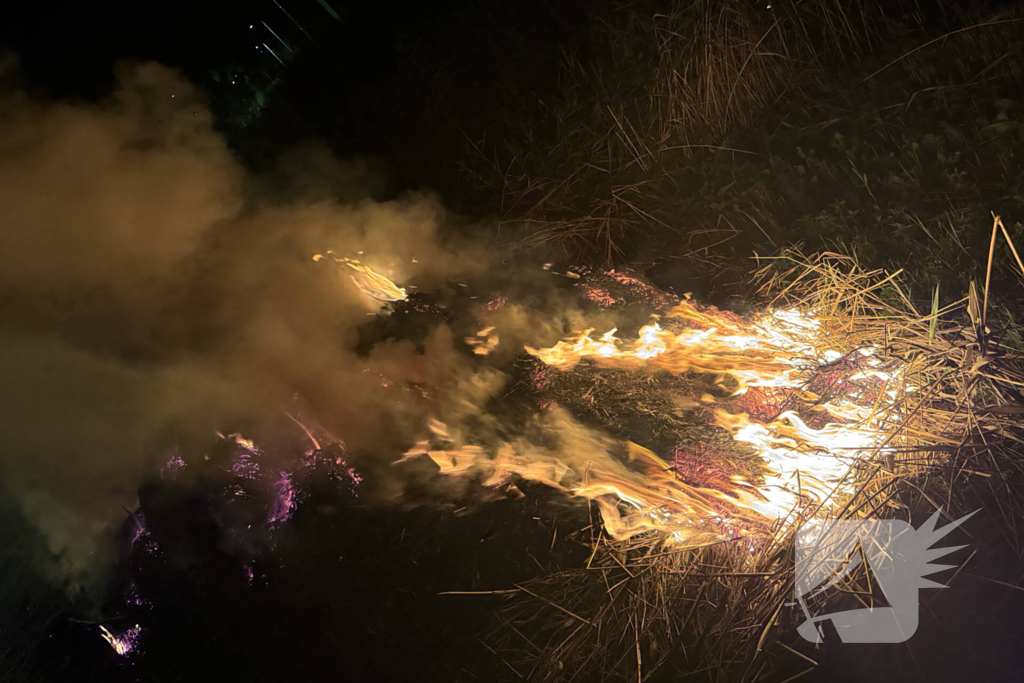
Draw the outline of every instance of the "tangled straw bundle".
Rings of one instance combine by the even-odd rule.
[[[809,259],[795,251],[763,260],[754,277],[765,305],[811,309],[841,348],[874,347],[885,361],[901,365],[901,385],[880,393],[871,417],[882,418],[887,436],[872,457],[864,458],[850,470],[854,491],[839,502],[838,518],[905,517],[917,509],[940,509],[949,520],[953,511],[977,508],[980,499],[1010,523],[1021,511],[1020,462],[1013,454],[1024,442],[1024,356],[1014,329],[1002,326],[988,314],[987,295],[980,301],[973,286],[965,298],[940,308],[937,295],[928,314],[921,313],[901,287],[898,273],[860,270],[855,259],[830,252]],[[802,663],[811,670],[816,662],[787,645],[804,614],[785,605],[793,600],[795,524],[787,524],[757,538],[738,538],[701,547],[672,547],[654,532],[624,541],[611,540],[597,525],[590,528],[592,552],[586,565],[518,586],[502,615],[494,650],[521,681],[655,680],[687,674],[711,681],[763,681],[784,664]],[[997,216],[993,228],[993,249],[997,233],[1008,236]],[[847,591],[846,599],[871,600]]]

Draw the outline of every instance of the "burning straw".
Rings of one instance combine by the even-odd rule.
[[[749,320],[684,302],[630,341],[618,340],[614,331],[595,337],[588,331],[546,350],[528,350],[552,372],[618,373],[616,382],[652,383],[655,376],[714,378],[709,391],[691,403],[692,413],[754,449],[761,471],[731,469],[710,478],[690,466],[722,459],[705,441],[702,451],[659,456],[635,442],[608,458],[597,454],[586,465],[518,444],[504,444],[494,453],[478,446],[423,445],[409,454],[426,453],[449,475],[479,474],[487,487],[513,487],[520,478],[540,481],[595,504],[599,517],[589,529],[592,552],[587,564],[523,585],[503,616],[496,651],[520,679],[558,681],[647,679],[657,672],[702,674],[710,680],[761,680],[775,669],[778,657],[810,659],[781,643],[782,650],[766,647],[805,616],[785,606],[793,590],[793,530],[805,519],[892,517],[917,507],[957,509],[966,490],[987,490],[1008,520],[1019,502],[1007,479],[1021,470],[1010,454],[1024,435],[1024,356],[1008,343],[972,287],[968,297],[941,308],[936,297],[929,313],[918,311],[895,274],[861,270],[853,258],[831,253],[809,258],[792,251],[766,260],[754,276],[766,312]],[[435,438],[452,439],[442,426],[435,425]]]

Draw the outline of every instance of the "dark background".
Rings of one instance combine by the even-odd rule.
[[[370,509],[336,492],[315,492],[285,529],[273,556],[255,562],[256,582],[248,584],[236,559],[217,546],[214,520],[199,502],[204,492],[156,483],[139,494],[153,533],[173,561],[155,562],[122,548],[121,567],[109,586],[108,613],[115,613],[124,577],[133,573],[158,606],[148,626],[144,657],[125,663],[116,658],[87,621],[87,599],[73,600],[36,570],[45,563],[45,543],[9,501],[3,505],[0,544],[5,552],[0,569],[0,664],[14,680],[276,681],[281,680],[494,680],[497,664],[476,637],[493,624],[488,615],[501,605],[501,597],[437,597],[442,590],[500,588],[578,561],[584,546],[569,540],[549,547],[555,525],[562,539],[581,525],[582,511],[534,496],[515,504],[491,506],[478,515]],[[459,183],[458,164],[465,142],[486,131],[499,91],[510,82],[542,99],[553,86],[561,46],[585,48],[584,14],[596,4],[575,0],[488,3],[460,0],[399,5],[377,2],[331,4],[337,19],[314,0],[235,2],[9,2],[0,12],[0,46],[18,56],[28,89],[53,97],[96,98],[110,90],[114,63],[123,59],[155,60],[179,68],[207,91],[220,128],[243,163],[259,172],[291,146],[314,139],[343,157],[367,156],[382,168],[390,184],[383,194],[429,186],[457,210],[474,211],[474,199]],[[858,681],[907,680],[1021,680],[1022,592],[972,575],[1005,575],[1017,558],[994,551],[980,552],[956,586],[941,596],[927,595],[920,634],[909,645],[835,649],[819,658],[823,668],[800,680]],[[265,20],[289,47],[283,45],[261,25]],[[266,43],[285,64],[258,47]]]
[[[570,0],[487,3],[460,0],[426,3],[333,2],[336,19],[315,0],[275,0],[204,2],[95,2],[15,3],[5,7],[0,25],[0,48],[17,54],[29,85],[51,96],[96,98],[110,89],[113,64],[124,59],[153,60],[178,68],[207,91],[221,128],[240,157],[257,170],[269,164],[285,149],[303,140],[316,140],[343,156],[369,155],[385,166],[393,191],[426,186],[454,201],[456,163],[466,140],[487,127],[499,90],[514,80],[522,88],[541,96],[553,86],[561,47],[581,41],[586,12],[598,3]],[[268,101],[255,117],[244,115],[255,98]],[[265,43],[285,65],[262,47]]]

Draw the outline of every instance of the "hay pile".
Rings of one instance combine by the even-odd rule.
[[[839,517],[908,517],[912,511],[941,509],[948,520],[977,507],[980,498],[1012,528],[1021,508],[1021,459],[1015,455],[1024,443],[1024,351],[1013,325],[993,318],[974,286],[965,298],[941,307],[936,296],[929,313],[921,313],[901,287],[898,273],[861,270],[853,258],[829,253],[810,258],[791,251],[763,261],[754,276],[763,306],[794,306],[814,313],[840,348],[875,347],[882,362],[900,368],[901,386],[885,386],[875,397],[872,418],[882,417],[887,435],[877,452],[850,469],[854,492],[840,501]],[[696,549],[669,545],[654,531],[622,542],[610,539],[596,523],[580,533],[588,535],[593,550],[587,564],[517,587],[493,638],[494,650],[521,681],[675,680],[685,673],[697,680],[763,681],[780,667],[806,658],[809,671],[815,663],[792,648],[803,613],[784,604],[793,601],[793,523]],[[634,439],[645,425],[662,430],[647,435],[658,445],[698,438],[699,425],[673,409],[664,396],[695,390],[693,377],[629,379],[583,366],[552,380],[549,385],[576,415]],[[844,598],[867,605],[872,598],[849,593]],[[1006,232],[996,217],[992,239]],[[814,515],[813,505],[799,514]],[[1017,265],[1024,269],[1011,242]]]

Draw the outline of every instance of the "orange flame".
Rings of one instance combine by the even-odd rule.
[[[489,326],[477,332],[475,337],[464,337],[465,343],[473,349],[474,354],[479,355],[488,355],[499,345],[499,337],[495,330],[494,326]]]
[[[827,400],[807,389],[818,372],[841,359],[854,356],[858,369],[848,379],[885,381],[882,393],[894,398],[885,388],[900,376],[883,368],[873,349],[838,349],[825,325],[812,313],[781,309],[757,317],[749,322],[703,311],[684,302],[667,315],[694,326],[674,333],[654,322],[640,329],[637,339],[627,342],[616,338],[614,329],[595,339],[590,330],[547,349],[525,349],[550,367],[566,369],[588,358],[600,367],[623,369],[656,369],[678,374],[689,372],[731,376],[737,383],[732,396],[741,396],[754,386],[784,389],[835,420],[815,430],[797,413],[789,409],[768,422],[755,421],[746,414],[717,409],[709,411],[715,424],[730,433],[734,440],[751,446],[764,464],[764,480],[750,481],[733,475],[729,491],[695,487],[680,481],[670,465],[648,450],[629,442],[629,467],[603,451],[582,464],[553,453],[538,453],[503,443],[492,456],[478,446],[430,448],[425,440],[405,456],[428,455],[444,474],[459,476],[480,475],[485,486],[511,485],[515,476],[544,484],[597,503],[607,533],[619,540],[654,531],[673,542],[691,543],[734,536],[743,528],[793,522],[795,514],[839,507],[855,485],[850,469],[859,461],[875,457],[888,442],[883,420],[893,418],[892,412],[857,403],[859,395],[838,396]],[[435,422],[432,427],[436,439],[450,442],[447,427]]]
[[[334,256],[332,252],[328,251],[335,262],[344,264],[356,272],[351,277],[352,282],[368,296],[378,301],[392,302],[405,300],[408,295],[406,289],[398,286],[391,280],[380,273],[363,264],[358,260]],[[320,261],[326,257],[321,254],[317,254],[312,257],[314,261]]]

